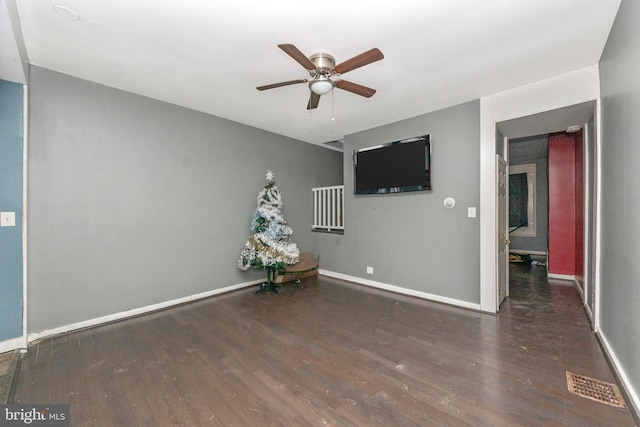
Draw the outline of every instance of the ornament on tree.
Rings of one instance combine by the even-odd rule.
[[[290,241],[292,230],[287,224],[281,212],[282,202],[281,196],[278,188],[275,184],[275,174],[269,169],[266,175],[267,185],[259,193],[257,199],[258,206],[253,214],[250,227],[251,234],[242,251],[238,260],[238,267],[245,272],[250,268],[266,270],[267,281],[262,284],[258,292],[265,291],[277,292],[279,285],[275,285],[272,281],[276,273],[285,269],[286,265],[298,263],[299,257],[299,250],[296,244]]]

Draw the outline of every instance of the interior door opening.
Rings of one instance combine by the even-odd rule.
[[[545,257],[555,255],[549,251],[554,245],[549,246],[549,233],[553,233],[554,221],[549,215],[555,215],[549,197],[556,189],[568,186],[566,179],[562,180],[553,173],[553,169],[565,162],[571,162],[571,170],[574,192],[571,197],[575,213],[571,219],[574,232],[570,238],[574,246],[572,265],[574,270],[546,271],[547,276],[573,282],[580,293],[590,316],[595,309],[595,277],[592,273],[595,263],[595,208],[596,157],[595,130],[596,100],[582,104],[498,123],[497,131],[505,141],[503,152],[508,164],[509,172],[507,176],[508,183],[514,170],[531,178],[530,168],[535,169],[535,187],[531,187],[529,180],[520,175],[520,187],[525,193],[533,191],[535,196],[533,204],[520,202],[519,224],[509,224],[507,235],[510,255],[521,255],[524,262],[533,262],[537,268],[547,268],[550,260]],[[581,125],[580,143],[574,147],[569,158],[549,158],[549,135],[554,136],[575,135],[565,131],[577,123]],[[508,275],[509,262],[499,258],[496,291],[499,303],[503,293],[502,270],[506,270]],[[509,148],[511,144],[521,144],[516,155]],[[509,209],[507,205],[505,216],[510,220]],[[529,165],[529,172],[521,165]],[[543,139],[547,143],[538,146]],[[498,182],[495,191],[500,192]],[[502,210],[498,209],[498,220]],[[508,283],[505,294],[509,294]],[[502,240],[499,236],[498,247]]]

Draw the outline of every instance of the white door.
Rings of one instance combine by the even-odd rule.
[[[508,201],[507,182],[507,162],[498,154],[496,158],[497,182],[497,223],[498,241],[497,249],[498,253],[497,260],[498,283],[497,302],[498,311],[500,305],[506,297],[508,293],[508,247],[509,243],[508,236],[508,214],[507,205]]]

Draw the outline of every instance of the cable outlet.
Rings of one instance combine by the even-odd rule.
[[[5,227],[11,227],[15,226],[15,212],[1,212],[0,215],[0,226]]]
[[[372,275],[373,275],[373,267],[369,266],[367,266],[366,269],[366,273]]]

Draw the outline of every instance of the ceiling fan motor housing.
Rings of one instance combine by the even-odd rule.
[[[318,53],[309,57],[309,59],[315,66],[317,70],[310,70],[311,76],[324,75],[330,75],[332,70],[335,68],[335,61],[334,57],[328,54],[324,53]]]

